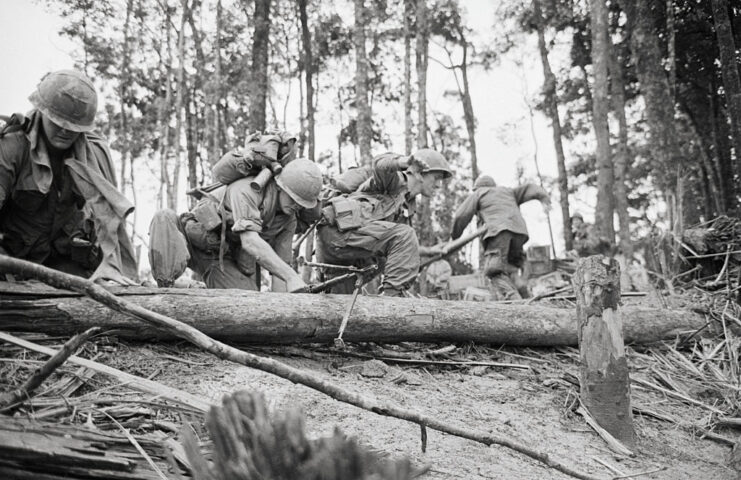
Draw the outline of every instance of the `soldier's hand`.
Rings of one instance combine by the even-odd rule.
[[[293,293],[302,293],[306,291],[307,285],[301,278],[297,276],[296,278],[291,279],[286,283],[287,291]]]
[[[136,286],[138,283],[125,276],[115,268],[106,262],[103,262],[94,272],[90,279],[96,283],[103,284],[114,284],[124,286]]]

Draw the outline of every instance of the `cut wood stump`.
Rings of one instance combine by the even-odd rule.
[[[580,260],[573,278],[577,301],[577,314],[579,346],[581,363],[580,368],[580,394],[582,402],[598,424],[618,440],[631,447],[635,446],[635,438],[630,401],[630,381],[624,347],[622,319],[619,305],[620,297],[620,275],[619,264],[613,259],[597,255]]]

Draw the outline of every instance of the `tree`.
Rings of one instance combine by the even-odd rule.
[[[417,77],[417,113],[418,117],[417,148],[426,148],[428,145],[427,132],[428,134],[427,115],[427,101],[426,96],[429,40],[428,15],[426,0],[416,0],[416,32],[415,53]]]
[[[612,243],[614,242],[612,187],[614,183],[608,124],[609,101],[608,96],[608,61],[610,54],[607,23],[608,17],[605,0],[591,0],[592,62],[594,74],[594,83],[592,95],[593,101],[593,122],[597,146],[598,181],[597,204],[595,215],[595,225],[598,232]]]
[[[618,56],[616,46],[612,44],[608,35],[609,49],[609,69],[611,84],[610,95],[611,93],[612,106],[618,121],[618,141],[614,159],[614,190],[615,208],[619,221],[619,245],[627,258],[632,258],[632,247],[630,229],[630,220],[628,212],[628,201],[627,184],[628,168],[630,164],[630,152],[628,144],[628,125],[625,111],[626,107],[624,79],[624,74],[620,58]]]
[[[270,27],[270,12],[271,0],[254,0],[254,31],[252,41],[252,61],[251,72],[252,76],[251,83],[252,83],[248,126],[250,131],[263,131],[266,127],[266,110],[268,94],[269,39]]]
[[[720,62],[726,103],[731,125],[732,135],[735,154],[736,176],[741,182],[741,81],[739,77],[738,63],[736,47],[733,35],[731,22],[728,15],[729,7],[727,0],[712,0],[713,19],[720,53]]]
[[[357,113],[356,126],[357,138],[362,164],[370,164],[372,156],[371,149],[372,128],[371,123],[371,108],[368,99],[368,60],[366,50],[366,33],[365,29],[367,18],[365,0],[354,0],[355,12],[355,23],[353,37],[356,60],[355,86],[356,90],[355,100]]]
[[[414,0],[403,0],[404,8],[404,22],[403,26],[404,30],[404,120],[405,154],[410,156],[413,146],[413,121],[412,117],[413,111],[412,99],[411,60],[411,41],[414,11]]]
[[[314,66],[311,35],[308,24],[307,5],[307,0],[298,0],[302,39],[304,67],[305,71],[306,99],[306,113],[308,124],[308,157],[311,161],[315,161],[315,130],[314,107],[314,100],[313,77]]]
[[[544,76],[543,93],[547,114],[551,121],[553,138],[557,161],[561,212],[562,216],[562,224],[565,246],[566,250],[571,250],[573,246],[573,238],[571,226],[568,192],[569,192],[562,138],[561,123],[558,110],[558,102],[556,88],[556,78],[552,71],[549,61],[545,38],[545,21],[540,6],[540,0],[533,0],[533,22],[537,31],[538,45]]]

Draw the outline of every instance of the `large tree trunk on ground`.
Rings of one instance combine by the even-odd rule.
[[[577,345],[576,316],[573,310],[534,306],[402,298],[359,296],[343,337],[347,341],[401,342],[406,341],[435,342],[444,341],[531,346],[552,346]],[[130,287],[111,290],[126,300],[193,325],[209,336],[234,342],[265,344],[331,342],[335,337],[351,297],[340,295],[261,293],[237,290],[165,289]],[[109,309],[92,300],[71,292],[16,284],[0,283],[0,331],[30,331],[68,335],[95,326],[114,329],[123,337],[134,339],[174,339],[173,335],[159,331],[145,323]],[[623,311],[625,343],[645,343],[673,337],[678,332],[697,330],[706,324],[701,315],[686,311],[648,308],[624,307]]]
[[[592,47],[591,54],[594,74],[593,97],[593,114],[592,118],[597,144],[596,154],[598,171],[597,176],[597,204],[595,212],[595,226],[600,234],[614,244],[613,209],[613,187],[614,181],[609,134],[608,119],[609,104],[608,95],[608,60],[610,53],[607,22],[608,16],[605,0],[591,0],[591,15]]]
[[[254,29],[252,49],[252,61],[251,70],[252,76],[250,106],[249,129],[253,131],[263,131],[266,127],[266,109],[268,89],[269,43],[270,21],[270,0],[255,0]]]
[[[736,45],[735,45],[727,0],[712,0],[713,16],[720,54],[720,61],[726,101],[732,128],[732,136],[736,159],[735,175],[741,180],[741,81],[739,77],[739,70],[736,58]]]
[[[552,124],[552,133],[557,162],[560,203],[562,218],[562,225],[565,247],[567,251],[573,249],[573,236],[570,217],[568,195],[568,183],[562,139],[561,124],[558,109],[558,103],[556,87],[556,79],[550,66],[545,39],[545,22],[542,16],[539,0],[533,0],[534,18],[537,27],[538,43],[542,66],[544,73],[544,82],[543,93],[547,114]]]

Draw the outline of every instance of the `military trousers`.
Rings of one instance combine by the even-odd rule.
[[[392,222],[376,220],[367,222],[359,228],[342,232],[332,225],[321,225],[317,231],[317,257],[320,262],[344,265],[363,265],[371,261],[376,261],[383,265],[383,285],[399,290],[408,288],[416,278],[420,267],[419,245],[416,233],[411,226]]]
[[[159,286],[172,286],[175,280],[183,274],[187,266],[200,276],[208,288],[257,290],[255,259],[241,249],[238,243],[227,243],[223,258],[223,266],[219,259],[220,235],[214,231],[205,231],[197,221],[186,214],[180,217],[172,210],[167,209],[156,212],[150,225],[150,243],[149,258],[153,276]]]
[[[528,239],[526,235],[512,232],[508,230],[505,230],[492,237],[485,240],[485,263],[484,270],[487,277],[493,277],[503,273],[507,274],[512,273],[523,266],[525,257],[523,247]]]

